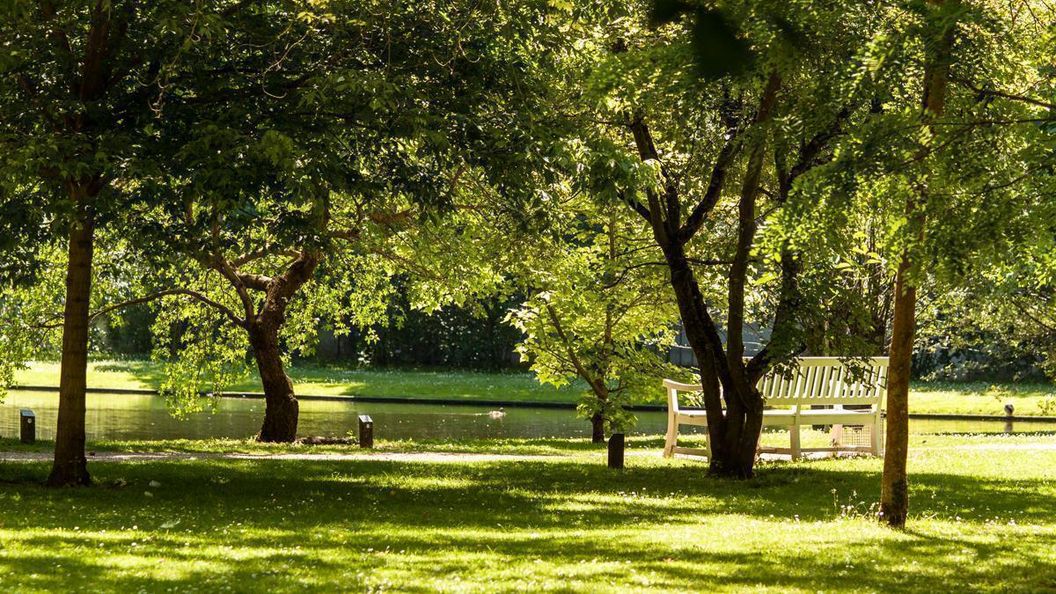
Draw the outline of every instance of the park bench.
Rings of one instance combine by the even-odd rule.
[[[856,374],[837,357],[805,357],[800,359],[798,369],[789,377],[773,372],[764,376],[758,385],[765,402],[763,427],[786,427],[790,434],[790,448],[760,448],[761,452],[790,454],[796,460],[805,452],[865,451],[881,456],[883,449],[882,403],[886,387],[888,357],[876,357],[864,359],[864,373]],[[701,409],[687,409],[679,407],[679,392],[700,393],[700,384],[688,384],[666,379],[662,382],[667,391],[668,419],[664,456],[670,457],[677,453],[708,457],[709,448],[688,448],[676,446],[680,425],[708,426],[705,411]],[[833,425],[831,447],[802,448],[800,444],[800,429],[801,425]],[[869,444],[845,444],[842,438],[844,425],[869,428]]]

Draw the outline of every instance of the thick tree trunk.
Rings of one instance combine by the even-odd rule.
[[[754,473],[754,465],[762,426],[763,402],[757,390],[750,386],[747,394],[731,394],[726,397],[727,405],[725,445],[723,449],[725,456],[712,464],[712,473],[735,478],[751,478]]]
[[[209,264],[226,277],[238,293],[245,310],[245,319],[241,320],[230,314],[247,332],[261,379],[266,401],[265,418],[257,440],[265,442],[292,442],[296,438],[299,409],[290,378],[285,374],[279,342],[279,332],[285,321],[286,308],[299,289],[310,280],[322,257],[318,252],[306,250],[301,252],[282,274],[272,278],[240,272],[221,255],[215,253]],[[264,292],[265,298],[259,312],[255,312],[255,302],[247,287]]]
[[[265,395],[266,405],[265,416],[258,440],[264,442],[293,442],[296,438],[299,410],[299,405],[294,393],[292,382],[284,370],[279,344],[277,327],[258,323],[250,328],[250,340]]]
[[[72,486],[87,485],[91,482],[85,454],[86,372],[88,345],[92,267],[94,244],[94,222],[83,194],[76,198],[79,214],[71,225],[69,239],[60,380],[58,418],[53,466],[47,483],[51,486]]]
[[[893,527],[900,528],[905,526],[909,506],[907,465],[908,451],[908,395],[915,327],[916,288],[911,275],[913,264],[908,252],[903,254],[896,276],[891,348],[889,356],[886,445],[881,495],[881,519]],[[933,119],[942,115],[944,110],[954,32],[953,26],[944,16],[932,15],[944,28],[928,48],[929,55],[925,67],[922,105],[926,124],[929,128]],[[918,238],[923,238],[925,216],[922,205],[912,198],[907,205],[907,216],[918,232]],[[937,13],[947,0],[927,0]],[[926,189],[926,183],[921,187],[919,199],[924,201]]]
[[[591,419],[592,429],[592,443],[599,444],[606,442],[605,433],[605,416],[599,412],[594,414]]]
[[[697,359],[702,380],[702,391],[708,423],[710,453],[709,462],[709,473],[718,476],[749,478],[753,476],[757,445],[761,431],[763,403],[758,391],[749,386],[745,393],[737,393],[729,379],[723,380],[722,375],[729,375],[721,342],[712,319],[706,308],[695,277],[684,255],[675,247],[665,252],[671,276],[670,280],[680,312],[684,330]],[[722,404],[724,399],[726,403],[725,415]],[[726,390],[724,395],[720,385]]]

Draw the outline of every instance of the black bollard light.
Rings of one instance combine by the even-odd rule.
[[[373,448],[373,421],[369,415],[359,415],[358,420],[358,426],[359,444],[361,448]]]
[[[31,444],[35,443],[36,432],[35,414],[30,409],[20,409],[20,439],[23,444]]]
[[[623,433],[613,433],[610,437],[608,443],[608,467],[614,469],[624,469],[624,463],[625,437]]]

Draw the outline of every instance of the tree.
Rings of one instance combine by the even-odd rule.
[[[808,186],[813,199],[786,211],[789,228],[802,235],[821,237],[839,252],[862,240],[863,231],[849,224],[868,212],[878,224],[870,229],[871,258],[896,276],[887,411],[888,432],[881,500],[882,520],[897,528],[905,525],[909,493],[906,466],[908,447],[908,387],[915,326],[917,288],[928,282],[939,291],[959,287],[987,262],[1007,260],[1023,245],[1024,235],[1015,221],[1039,220],[1034,191],[1023,191],[1052,146],[1042,125],[1051,117],[1037,112],[1044,103],[1008,99],[1022,95],[1002,89],[1011,81],[1034,87],[1043,79],[1039,45],[1046,43],[1040,32],[1051,21],[1014,18],[1017,7],[994,12],[989,5],[950,1],[887,7],[873,43],[865,44],[852,58],[872,92],[870,115],[848,130],[831,162]],[[1036,45],[1023,40],[1043,40]]]
[[[698,361],[711,445],[711,473],[750,478],[762,422],[763,402],[755,384],[769,369],[786,364],[805,348],[804,330],[810,319],[825,316],[824,304],[811,298],[829,267],[802,248],[805,243],[792,236],[772,240],[779,248],[774,256],[766,256],[760,244],[767,220],[800,198],[797,187],[832,158],[834,141],[848,124],[867,114],[868,96],[852,79],[847,59],[868,37],[876,16],[867,6],[841,14],[840,23],[821,11],[796,12],[769,5],[765,10],[699,11],[649,32],[638,21],[611,36],[592,81],[595,104],[602,107],[595,119],[609,124],[616,151],[596,151],[597,162],[620,164],[595,177],[642,219],[663,259],[688,340]],[[718,73],[693,69],[693,54],[710,51],[701,41],[687,42],[689,26],[717,31],[738,68]],[[749,360],[745,358],[744,332],[751,322],[773,328],[770,342]],[[726,186],[739,175],[741,187],[734,193]],[[711,304],[724,299],[724,312]],[[618,169],[640,172],[628,177]]]
[[[578,408],[580,415],[592,421],[592,442],[604,444],[606,431],[621,431],[632,426],[635,420],[623,407],[644,394],[655,393],[663,376],[675,373],[664,362],[673,342],[676,315],[659,268],[640,247],[649,239],[642,236],[640,227],[625,211],[600,207],[594,199],[571,197],[547,235],[549,247],[542,251],[542,261],[530,263],[526,284],[534,288],[534,294],[519,308],[511,311],[508,320],[526,335],[518,348],[540,381],[561,387],[577,379],[585,383],[588,389]]]
[[[158,123],[159,157],[167,164],[139,186],[135,221],[156,239],[146,246],[158,275],[152,294],[183,304],[181,312],[161,317],[160,336],[168,335],[165,325],[178,319],[196,328],[181,338],[185,360],[171,367],[168,386],[194,401],[203,369],[218,389],[249,347],[263,384],[267,405],[259,440],[292,441],[296,436],[298,405],[283,365],[283,355],[312,348],[303,322],[287,333],[285,325],[291,315],[301,322],[347,319],[350,307],[356,324],[365,327],[380,320],[390,291],[379,278],[400,272],[422,277],[445,277],[461,298],[484,290],[492,281],[469,263],[484,261],[469,229],[480,219],[472,213],[482,201],[525,190],[508,166],[501,181],[488,177],[516,146],[493,118],[504,109],[523,81],[521,72],[538,36],[554,35],[551,27],[538,34],[531,29],[550,10],[544,3],[510,11],[471,3],[438,3],[428,11],[419,3],[329,3],[322,10],[302,11],[287,22],[262,12],[217,42],[211,69],[174,69],[170,79],[195,81],[196,94],[166,96],[167,119]],[[436,308],[446,292],[438,289],[421,307]],[[246,336],[221,330],[209,321],[229,323]],[[264,47],[261,52],[221,51],[227,48]],[[468,247],[439,253],[442,247]],[[199,272],[187,274],[191,262]],[[230,342],[216,341],[219,332]]]
[[[898,264],[894,288],[894,308],[887,395],[887,430],[880,514],[890,526],[904,527],[908,510],[908,484],[906,466],[908,451],[908,396],[915,328],[916,285],[909,277],[914,262],[909,254],[903,254]],[[925,61],[922,105],[924,111],[925,129],[930,131],[932,121],[944,114],[947,86],[949,81],[954,30],[953,21],[946,15],[935,15],[932,19],[940,23],[926,41],[928,54]],[[907,202],[906,215],[910,225],[922,234],[926,216],[914,197]],[[945,0],[928,0],[937,14],[945,6]]]
[[[200,25],[219,15],[220,7],[191,6],[181,2],[155,2],[143,7],[133,2],[56,3],[49,0],[37,3],[20,0],[3,4],[0,33],[5,42],[0,54],[0,139],[7,154],[3,161],[4,200],[27,200],[40,207],[38,225],[65,239],[67,251],[59,414],[54,464],[48,483],[52,485],[82,485],[90,483],[84,452],[85,377],[96,230],[120,215],[130,184],[144,165],[140,158],[144,146],[149,143],[148,122],[158,115],[153,100],[164,85],[166,70],[197,33]]]

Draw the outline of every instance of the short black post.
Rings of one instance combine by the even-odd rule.
[[[359,444],[361,448],[373,448],[373,421],[369,415],[359,415],[358,420],[358,426]]]
[[[30,409],[20,409],[20,438],[22,443],[27,444],[35,443],[36,433],[35,429],[36,425],[35,420],[35,414]]]
[[[625,437],[623,433],[613,433],[608,440],[608,467],[614,469],[624,469],[624,464]]]

